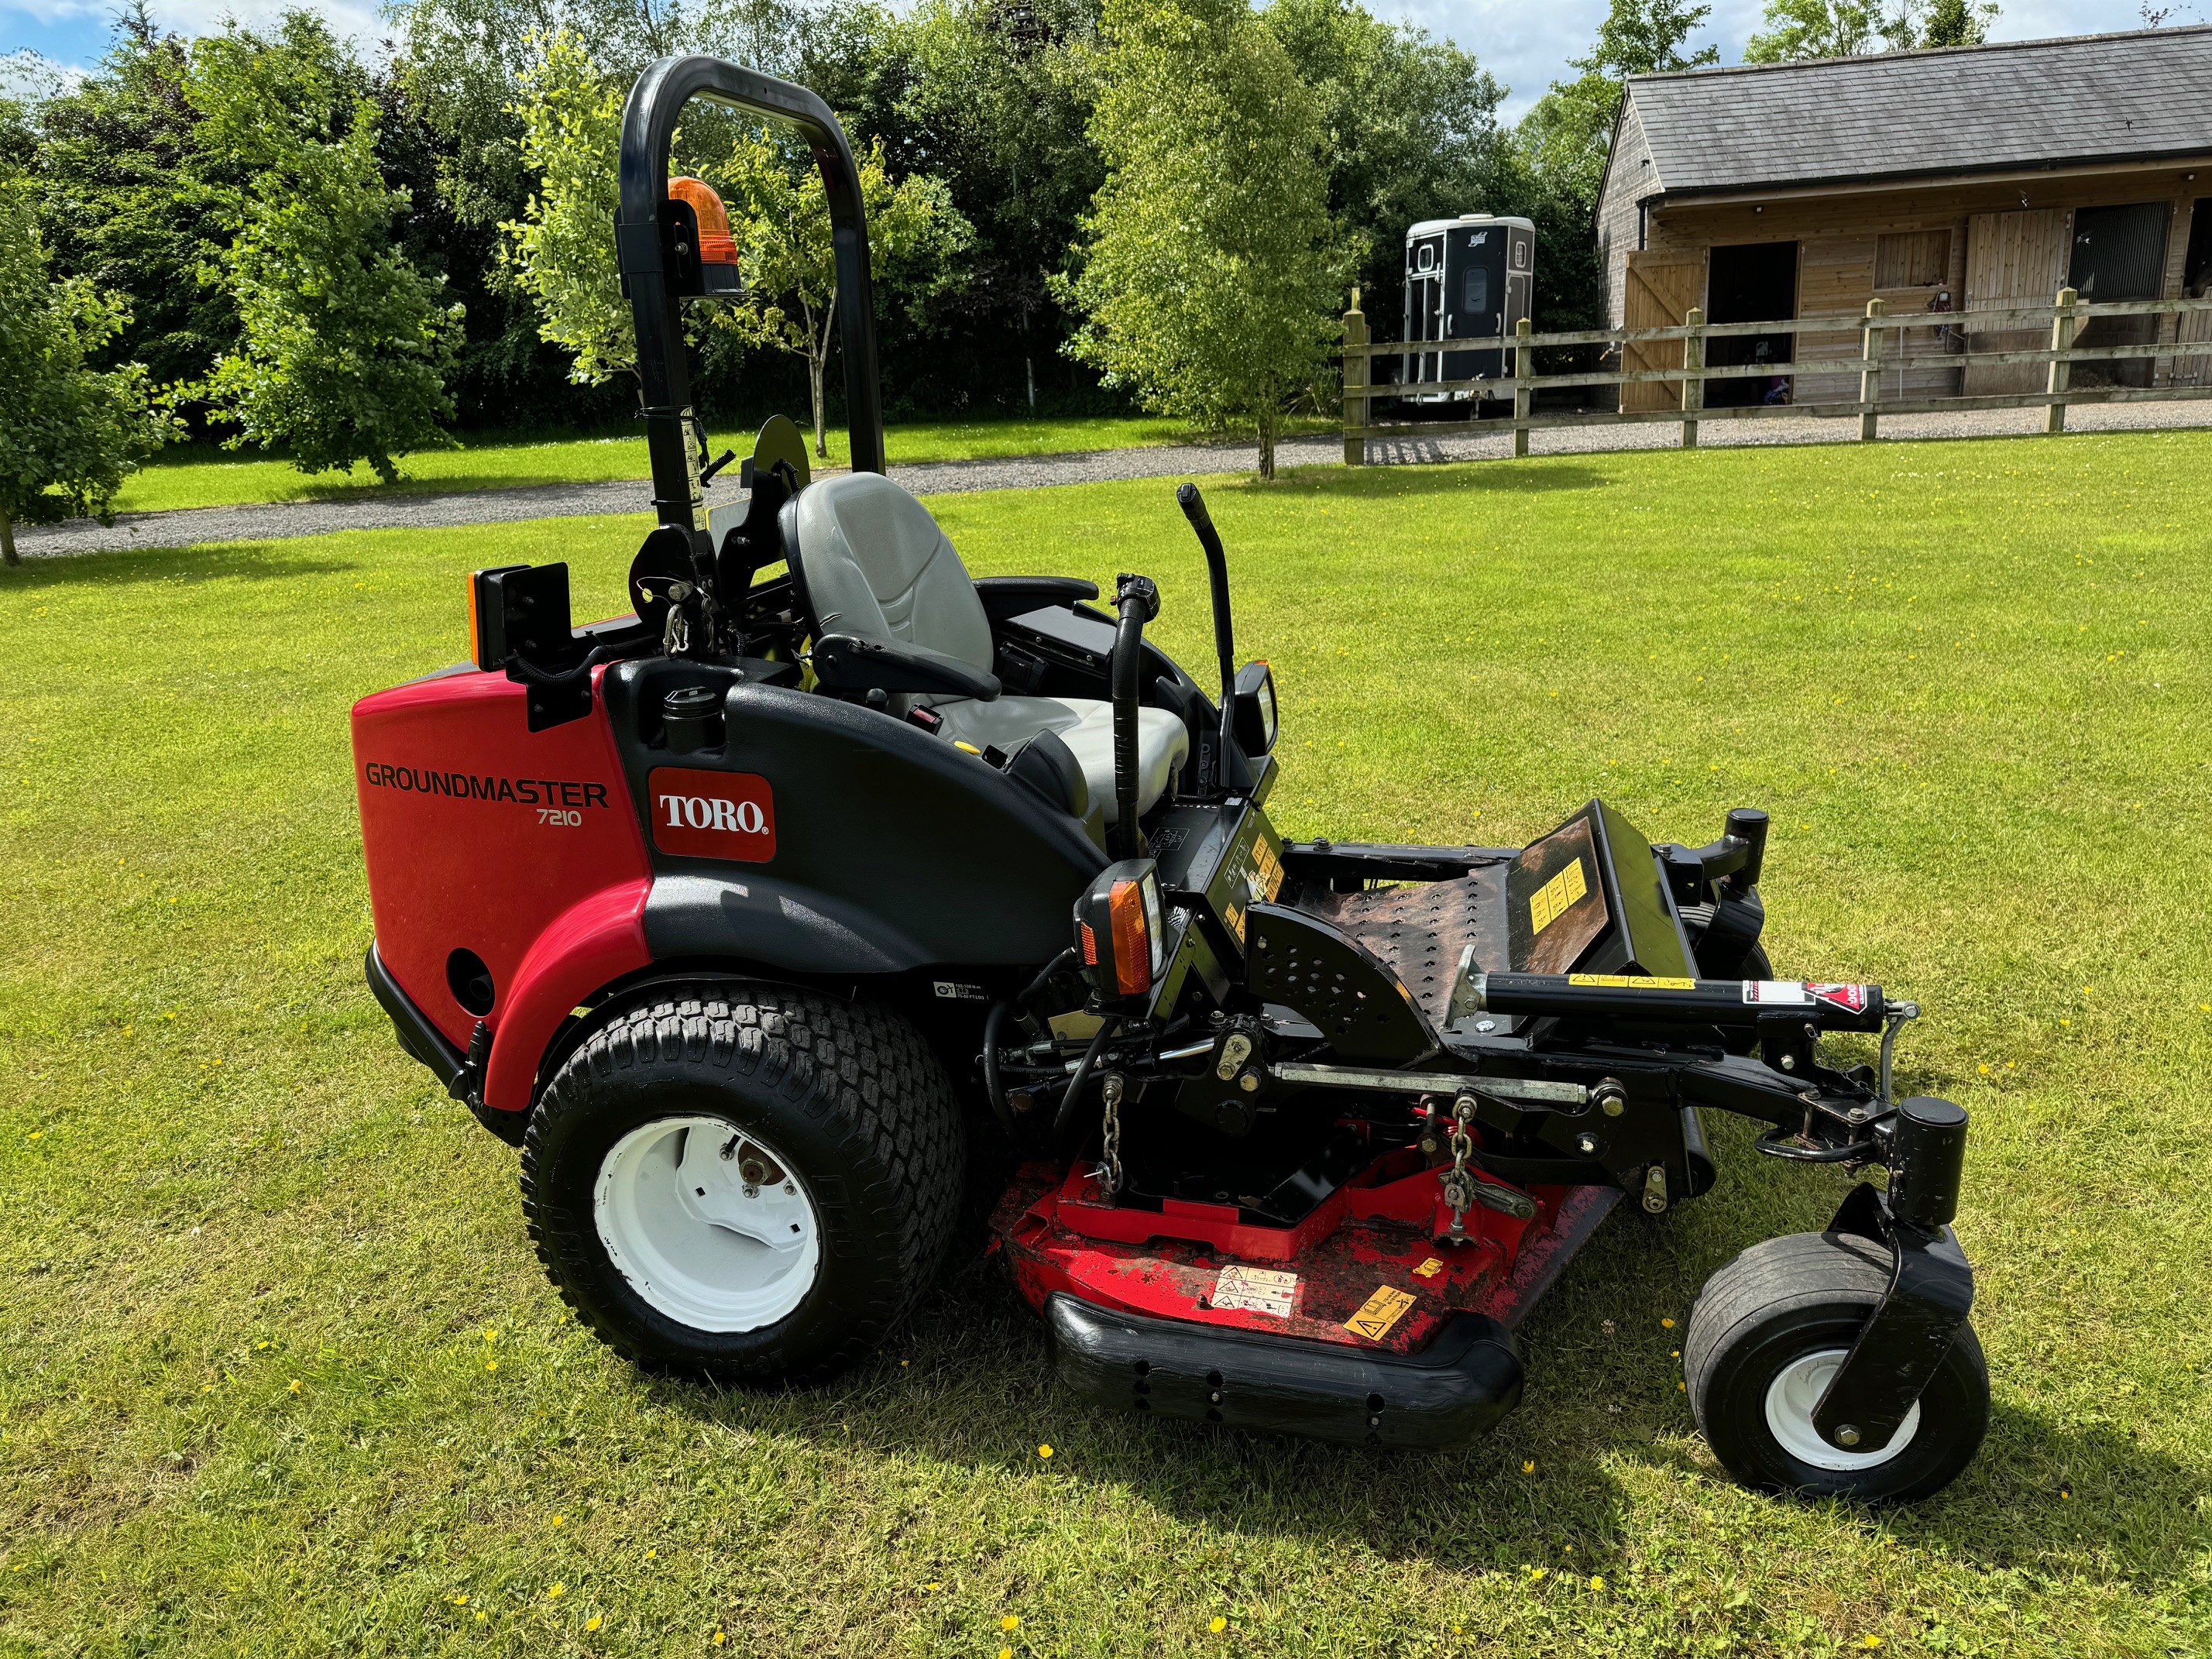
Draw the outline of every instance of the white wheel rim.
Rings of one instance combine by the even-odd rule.
[[[1790,1363],[1770,1383],[1764,1407],[1768,1426],[1783,1449],[1801,1462],[1827,1471],[1845,1472],[1872,1468],[1899,1455],[1914,1437],[1922,1418],[1919,1401],[1913,1402],[1887,1447],[1865,1452],[1849,1451],[1830,1444],[1820,1437],[1813,1421],[1814,1410],[1849,1351],[1838,1348],[1807,1354]]]
[[[819,1224],[810,1196],[793,1165],[764,1140],[718,1117],[682,1116],[658,1120],[626,1133],[603,1158],[595,1189],[594,1214],[599,1236],[618,1272],[648,1306],[681,1324],[702,1332],[739,1334],[770,1326],[796,1310],[817,1280],[821,1256]]]

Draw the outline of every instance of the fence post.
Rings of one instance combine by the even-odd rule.
[[[1531,394],[1527,382],[1533,372],[1533,348],[1524,343],[1533,334],[1533,322],[1524,316],[1517,322],[1516,332],[1520,343],[1515,347],[1514,388],[1514,453],[1516,458],[1526,458],[1529,453],[1528,422]]]
[[[2069,287],[2060,289],[2055,299],[2051,349],[2055,353],[2072,350],[2076,327],[2075,309],[2078,291]],[[2046,405],[2046,433],[2055,434],[2063,433],[2066,405],[2063,399],[2069,383],[2070,362],[2055,358],[2049,366],[2046,394],[2054,400]]]
[[[1886,302],[1879,297],[1869,300],[1866,308],[1867,325],[1863,330],[1862,352],[1863,362],[1859,399],[1863,404],[1878,404],[1881,396],[1881,365],[1885,332],[1877,321],[1886,315]],[[1878,437],[1878,416],[1871,407],[1862,410],[1860,436],[1862,441],[1872,441]]]
[[[1370,380],[1371,359],[1347,355],[1343,361],[1344,464],[1350,467],[1365,464],[1365,438],[1353,436],[1354,428],[1364,428],[1368,423],[1369,402],[1364,392]],[[1343,337],[1346,347],[1364,346],[1370,343],[1370,330],[1359,303],[1361,292],[1356,287],[1352,292],[1352,307],[1343,315]]]
[[[1704,397],[1705,340],[1702,331],[1706,319],[1703,308],[1691,308],[1685,315],[1685,325],[1693,331],[1683,341],[1683,377],[1680,388],[1680,400],[1685,416],[1681,428],[1681,447],[1686,449],[1697,447],[1699,424],[1693,416],[1703,408]]]

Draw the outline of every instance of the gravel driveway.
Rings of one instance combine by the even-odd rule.
[[[88,520],[16,529],[18,549],[27,556],[307,536],[345,530],[445,527],[560,517],[643,514],[649,508],[650,488],[642,481],[623,481],[128,514],[106,528]],[[916,495],[1030,488],[1093,482],[1248,472],[1255,463],[1252,448],[1242,444],[1189,444],[1030,457],[893,465],[890,475]],[[1881,426],[1885,440],[1917,440],[2039,434],[2044,411],[2029,409],[1886,416]],[[1709,447],[1849,441],[1856,439],[1855,422],[1810,417],[1710,421],[1701,427],[1700,442]],[[2076,433],[2212,425],[2212,398],[2203,402],[2081,406],[2069,410],[2069,428]],[[1656,424],[1534,431],[1530,447],[1538,455],[1672,447],[1679,440],[1675,426]],[[1373,441],[1369,458],[1376,465],[1503,459],[1510,453],[1510,434]],[[1341,459],[1341,439],[1331,435],[1285,441],[1277,452],[1282,466],[1334,464]]]

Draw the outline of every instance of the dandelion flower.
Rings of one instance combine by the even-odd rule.
[[[1990,1069],[1988,1064],[1983,1063],[1978,1066],[1979,1074],[1985,1076],[1990,1074]]]
[[[1524,1474],[1533,1474],[1535,1468],[1535,1462],[1532,1460],[1525,1461],[1522,1466],[1522,1471]]]
[[[1602,1591],[1605,1588],[1605,1580],[1601,1575],[1594,1575],[1589,1581],[1590,1589],[1596,1591]]]
[[[595,1614],[586,1620],[585,1626],[587,1632],[596,1632],[603,1626],[603,1615]]]
[[[295,1378],[289,1382],[289,1392],[299,1395],[302,1391],[302,1383],[301,1380]]]
[[[488,1613],[480,1608],[476,1614],[476,1619],[481,1622],[488,1622]]]
[[[654,1559],[657,1556],[657,1548],[648,1548],[645,1553],[645,1559]]]
[[[1684,1382],[1678,1381],[1678,1391],[1686,1392],[1686,1383]]]
[[[1209,1621],[1208,1629],[1212,1633],[1218,1634],[1221,1633],[1228,1627],[1225,1617],[1217,1615]]]
[[[1531,1571],[1531,1577],[1532,1583],[1540,1581],[1547,1576],[1547,1569],[1541,1567],[1537,1567]]]
[[[1018,1615],[1007,1614],[1000,1620],[1002,1631],[1011,1632],[1018,1628],[1021,1621]]]
[[[564,1524],[565,1519],[565,1515],[556,1513],[551,1516],[550,1524],[556,1527]]]
[[[565,1594],[566,1587],[564,1583],[557,1583],[550,1588],[547,1593],[548,1599],[557,1599]]]
[[[1863,1638],[1863,1646],[1869,1650],[1878,1649],[1883,1645],[1883,1638],[1877,1635],[1869,1633]]]
[[[486,1366],[487,1371],[495,1371],[498,1367],[498,1362],[495,1359],[487,1362]]]
[[[998,1659],[1013,1659],[1013,1651],[1011,1646],[1006,1646],[999,1650]]]
[[[923,1589],[927,1592],[934,1592],[942,1589],[941,1581],[933,1581],[924,1585]]]
[[[718,1629],[714,1634],[713,1640],[715,1645],[722,1645],[727,1641],[726,1632]]]
[[[465,1606],[468,1601],[468,1595],[465,1593],[453,1597],[453,1604],[459,1606]]]
[[[1042,1459],[1050,1459],[1054,1455],[1054,1449],[1049,1443],[1038,1445],[1037,1455]]]
[[[1661,1322],[1662,1328],[1669,1329],[1674,1328],[1676,1322],[1671,1317],[1662,1317]]]

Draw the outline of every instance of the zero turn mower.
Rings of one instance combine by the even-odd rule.
[[[1988,1417],[1987,1372],[1968,1319],[1973,1277],[1953,1232],[1967,1115],[1947,1100],[1893,1097],[1892,1045],[1918,1009],[1872,985],[1775,980],[1759,945],[1766,815],[1739,809],[1708,844],[1656,843],[1597,799],[1525,848],[1286,841],[1268,818],[1279,708],[1269,667],[1235,658],[1226,556],[1194,487],[1179,498],[1209,568],[1216,657],[1203,684],[1146,637],[1160,601],[1148,578],[971,577],[927,509],[884,476],[866,229],[848,140],[814,95],[726,62],[660,60],[635,83],[623,118],[617,246],[634,318],[658,518],[629,574],[629,615],[574,627],[565,564],[487,568],[469,580],[474,660],[365,698],[352,720],[375,936],[366,969],[402,1042],[495,1133],[520,1146],[528,1228],[558,1289],[604,1340],[639,1363],[766,1385],[823,1379],[870,1352],[922,1292],[949,1244],[969,1164],[1010,1169],[992,1242],[1053,1335],[1065,1383],[1106,1407],[1401,1449],[1461,1443],[1514,1408],[1523,1384],[1515,1327],[1617,1203],[1662,1215],[1715,1183],[1701,1113],[1749,1116],[1767,1156],[1866,1172],[1825,1230],[1755,1244],[1706,1283],[1681,1342],[1689,1405],[1720,1462],[1754,1487],[1902,1501],[1938,1491],[1974,1456]],[[666,170],[678,113],[696,96],[797,128],[821,168],[834,221],[854,471],[815,481],[796,427],[772,419],[740,471],[744,498],[709,513],[702,492],[732,457],[708,463],[690,392],[680,307],[738,286],[719,199]],[[1831,1057],[1836,1033],[1877,1038],[1874,1065]]]

